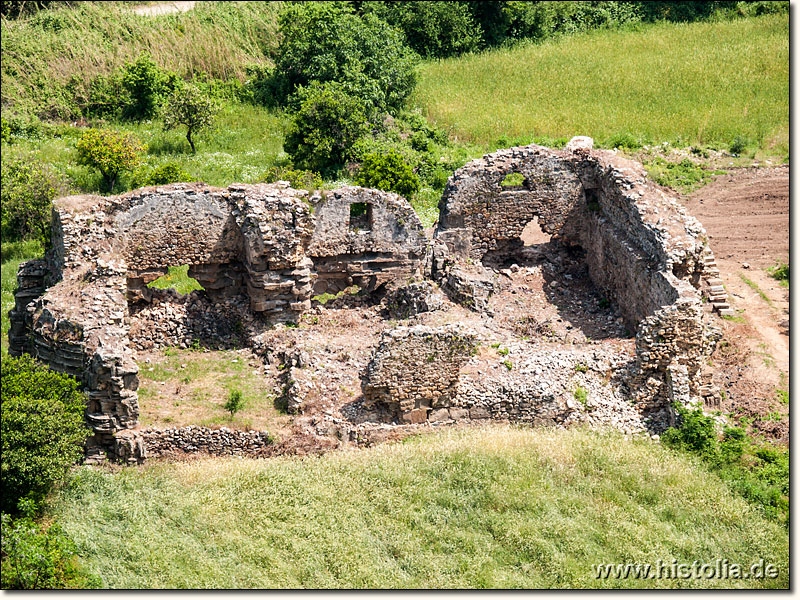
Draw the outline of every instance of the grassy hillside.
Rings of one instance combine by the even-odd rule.
[[[445,432],[367,450],[328,454],[320,458],[255,460],[215,459],[123,469],[113,473],[85,467],[54,507],[54,515],[77,544],[82,563],[110,587],[559,587],[788,586],[788,532],[781,526],[766,520],[705,469],[651,441],[632,441],[619,434],[497,427]],[[778,580],[677,580],[595,579],[592,564],[610,562],[712,562],[718,558],[749,565],[760,557],[779,566]]]
[[[428,63],[423,66],[414,99],[438,125],[450,127],[455,136],[481,143],[491,143],[502,136],[514,137],[589,135],[600,141],[626,133],[647,142],[669,142],[683,145],[722,143],[725,149],[737,135],[749,138],[770,155],[788,156],[789,126],[789,16],[783,15],[716,23],[664,24],[645,27],[638,31],[610,31],[572,36],[561,40]]]
[[[128,2],[80,2],[69,8],[42,11],[32,17],[16,20],[3,18],[2,23],[2,106],[69,119],[72,101],[66,85],[74,76],[79,86],[85,86],[95,75],[106,75],[144,53],[150,54],[156,63],[183,76],[204,72],[217,79],[245,78],[245,65],[252,63],[267,63],[269,50],[276,45],[277,18],[282,2],[199,2],[193,10],[183,13],[156,17],[136,15]]]

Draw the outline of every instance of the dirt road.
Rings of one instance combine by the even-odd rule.
[[[702,222],[710,237],[710,243],[733,307],[739,314],[738,322],[724,322],[726,343],[714,357],[721,372],[721,386],[728,391],[725,409],[751,416],[762,415],[761,426],[782,438],[788,430],[785,414],[777,423],[776,411],[783,415],[789,408],[777,403],[778,389],[788,389],[789,359],[789,290],[769,275],[765,269],[789,258],[789,167],[732,170],[683,199],[687,210]]]

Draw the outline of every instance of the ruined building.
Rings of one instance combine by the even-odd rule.
[[[44,258],[21,265],[15,307],[11,312],[10,353],[27,352],[54,369],[77,376],[88,393],[87,419],[94,431],[89,453],[121,458],[145,455],[144,441],[119,435],[135,427],[138,419],[136,350],[145,332],[132,326],[132,316],[159,293],[147,286],[174,265],[189,264],[189,275],[202,284],[210,307],[235,297],[243,299],[251,316],[265,324],[297,321],[317,294],[336,293],[352,285],[378,297],[393,284],[402,288],[393,307],[405,315],[439,306],[443,298],[431,281],[452,301],[489,315],[497,264],[521,250],[523,229],[533,220],[560,245],[581,255],[593,283],[617,302],[627,327],[637,336],[634,362],[595,352],[592,358],[619,376],[640,411],[667,410],[671,402],[698,402],[715,395],[706,364],[719,334],[709,310],[729,311],[702,225],[684,211],[672,194],[648,181],[641,165],[609,153],[580,147],[559,151],[533,145],[498,151],[466,165],[451,176],[441,200],[439,222],[430,240],[409,202],[396,194],[356,187],[309,194],[284,184],[232,185],[223,190],[199,184],[178,184],[140,189],[117,197],[74,196],[55,201],[52,246]],[[454,325],[404,327],[384,333],[362,378],[364,405],[382,407],[401,424],[483,416],[535,422],[569,422],[571,403],[545,380],[554,377],[533,366],[516,370],[511,379],[490,383],[471,376],[463,368],[480,344],[479,334]],[[584,363],[579,350],[559,353],[565,369]],[[533,348],[530,360],[547,359],[547,350]]]

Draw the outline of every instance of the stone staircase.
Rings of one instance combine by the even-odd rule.
[[[705,283],[704,291],[714,310],[718,312],[721,316],[734,316],[735,314],[728,301],[728,295],[723,285],[714,255],[710,248],[706,247],[704,251],[704,264],[703,279]]]

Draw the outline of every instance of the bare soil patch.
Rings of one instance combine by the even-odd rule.
[[[788,391],[789,375],[789,291],[765,271],[779,261],[789,261],[789,167],[782,166],[773,168],[737,169],[716,178],[713,182],[684,198],[686,209],[701,221],[705,227],[733,308],[738,314],[734,321],[726,321],[724,339],[714,356],[719,385],[727,392],[721,408],[724,412],[755,419],[752,426],[772,438],[788,440],[788,406],[780,401],[779,389]]]

